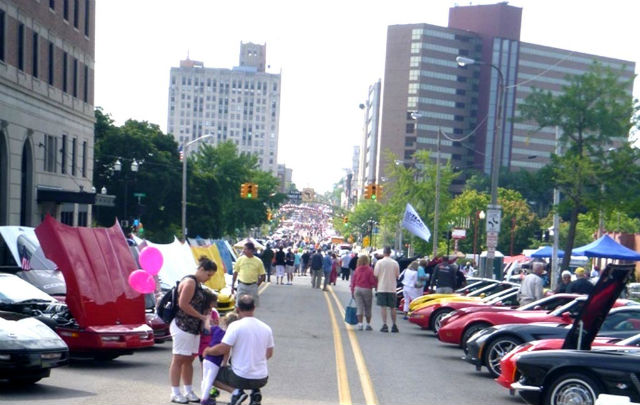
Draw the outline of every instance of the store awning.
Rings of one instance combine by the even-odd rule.
[[[96,194],[88,192],[80,192],[58,189],[51,189],[37,188],[37,202],[39,203],[43,202],[66,203],[91,204],[95,203]]]

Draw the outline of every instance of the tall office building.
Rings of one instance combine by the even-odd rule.
[[[377,180],[384,176],[385,166],[384,153],[387,149],[407,164],[415,163],[412,158],[416,150],[429,149],[433,159],[437,159],[438,135],[440,131],[440,157],[451,160],[453,166],[461,169],[474,168],[490,174],[495,148],[493,140],[497,124],[501,135],[501,165],[513,170],[539,168],[547,164],[555,148],[555,128],[538,129],[534,124],[514,122],[517,109],[534,87],[558,94],[562,86],[567,85],[566,74],[579,75],[585,73],[595,61],[619,71],[624,79],[631,79],[636,68],[633,62],[521,42],[520,35],[522,9],[503,3],[498,4],[458,7],[450,8],[448,28],[427,24],[394,25],[388,27],[385,73],[383,87],[381,122],[378,145]],[[460,67],[455,61],[460,56],[484,63]],[[499,68],[504,80],[505,92],[501,91],[499,73],[492,65]],[[498,101],[501,94],[505,95],[504,100]]]
[[[377,178],[377,174],[379,170],[378,163],[380,158],[379,153],[379,131],[381,84],[381,80],[377,80],[373,85],[369,86],[366,103],[360,106],[364,111],[364,118],[362,142],[359,151],[359,162],[357,174],[357,179],[356,190],[358,190],[358,196],[362,196],[364,188],[367,184],[375,182]]]
[[[50,1],[22,1],[2,0],[0,4],[0,225],[15,225],[36,226],[47,213],[69,225],[89,225],[91,221],[91,206],[95,200],[95,192],[92,188],[94,131],[94,110],[95,0]]]
[[[203,63],[188,59],[180,61],[180,67],[171,68],[168,107],[168,132],[172,134],[179,144],[186,143],[202,136],[212,135],[205,141],[215,145],[225,141],[233,141],[241,152],[246,152],[256,155],[261,169],[277,176],[278,168],[277,161],[281,74],[265,73],[266,53],[266,45],[247,43],[241,43],[239,66],[232,69],[218,68],[205,68]]]

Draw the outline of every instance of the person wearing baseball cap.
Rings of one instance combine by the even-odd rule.
[[[585,269],[583,267],[579,267],[573,272],[576,276],[576,280],[572,281],[567,287],[566,291],[567,293],[588,294],[593,290],[594,286],[586,277],[585,273]]]

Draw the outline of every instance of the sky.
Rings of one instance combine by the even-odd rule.
[[[169,71],[187,57],[204,62],[204,67],[231,68],[238,65],[240,42],[267,43],[267,72],[282,73],[278,161],[293,169],[293,181],[298,188],[312,187],[318,192],[330,191],[352,165],[353,147],[361,145],[364,116],[358,105],[366,100],[369,85],[383,77],[387,26],[398,24],[426,23],[447,27],[449,7],[497,3],[493,1],[458,2],[441,0],[326,0],[319,2],[307,0],[258,0],[228,1],[204,0],[96,0],[95,105],[103,108],[119,125],[129,118],[158,124],[164,132],[167,128]],[[508,3],[522,9],[521,41],[632,61],[639,65],[640,55],[636,29],[640,6],[638,0],[519,0]],[[640,84],[636,81],[634,93],[638,98]]]

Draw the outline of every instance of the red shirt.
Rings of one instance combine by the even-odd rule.
[[[355,287],[366,288],[371,289],[377,287],[377,281],[370,266],[366,265],[367,266],[358,266],[355,270],[351,280],[351,291],[353,295]]]

